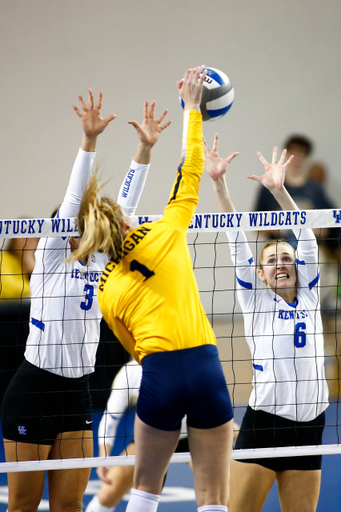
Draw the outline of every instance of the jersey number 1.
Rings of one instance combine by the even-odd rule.
[[[135,259],[131,261],[130,266],[130,271],[137,271],[141,273],[145,278],[144,281],[145,281],[155,275],[154,271],[151,270],[147,267],[136,260]]]

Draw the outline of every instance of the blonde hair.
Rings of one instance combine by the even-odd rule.
[[[83,261],[92,256],[94,252],[99,252],[107,254],[111,256],[117,257],[123,243],[123,236],[121,226],[121,222],[124,216],[121,208],[113,199],[106,197],[101,197],[100,193],[101,187],[99,180],[97,169],[93,174],[84,192],[77,219],[78,226],[78,230],[82,238],[78,249],[73,252],[66,261],[69,262],[79,260]]]
[[[275,240],[270,240],[266,242],[261,252],[259,260],[259,265],[260,269],[263,269],[263,266],[262,261],[264,252],[267,248],[272,246],[274,245],[283,244],[289,247],[295,256],[296,252],[292,245],[285,240],[283,239],[273,239]]]

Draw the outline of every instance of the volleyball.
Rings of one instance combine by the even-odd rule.
[[[201,103],[200,105],[203,121],[213,121],[219,119],[225,115],[231,107],[234,99],[234,89],[230,80],[224,72],[212,67],[205,67],[207,74],[205,78]],[[182,107],[184,107],[183,101],[181,100]]]

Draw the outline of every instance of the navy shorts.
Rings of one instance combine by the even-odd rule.
[[[312,421],[306,422],[299,422],[291,420],[259,410],[255,410],[248,406],[244,416],[238,437],[236,442],[235,449],[263,448],[293,446],[301,446],[318,445],[322,444],[322,435],[325,423],[325,414],[324,412]],[[293,470],[316,470],[321,469],[322,455],[314,455],[312,456],[282,457],[275,458],[253,459],[240,459],[239,462],[251,463],[258,464],[274,471]]]
[[[5,393],[1,410],[3,437],[13,441],[48,445],[52,445],[58,433],[79,431],[92,430],[92,402],[89,387],[89,375],[78,378],[66,378],[39,368],[25,360],[12,379]]]
[[[231,420],[233,415],[230,399],[225,379],[219,358],[217,347],[213,345],[203,345],[194,348],[172,351],[154,353],[144,357],[142,363],[143,370],[142,379],[137,406],[137,413],[140,419],[148,425],[161,430],[171,431],[180,429],[182,419],[187,413],[187,424],[193,428],[206,429],[217,427]]]

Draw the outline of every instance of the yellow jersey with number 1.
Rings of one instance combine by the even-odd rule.
[[[98,291],[98,298],[103,317],[123,345],[141,363],[143,357],[151,353],[191,348],[206,344],[216,344],[215,336],[201,304],[186,238],[187,230],[198,202],[199,184],[204,165],[204,156],[202,140],[202,116],[198,111],[184,111],[184,120],[182,158],[169,202],[160,221],[153,223],[146,223],[128,233],[124,241],[122,253],[119,258],[111,258],[101,276]]]

